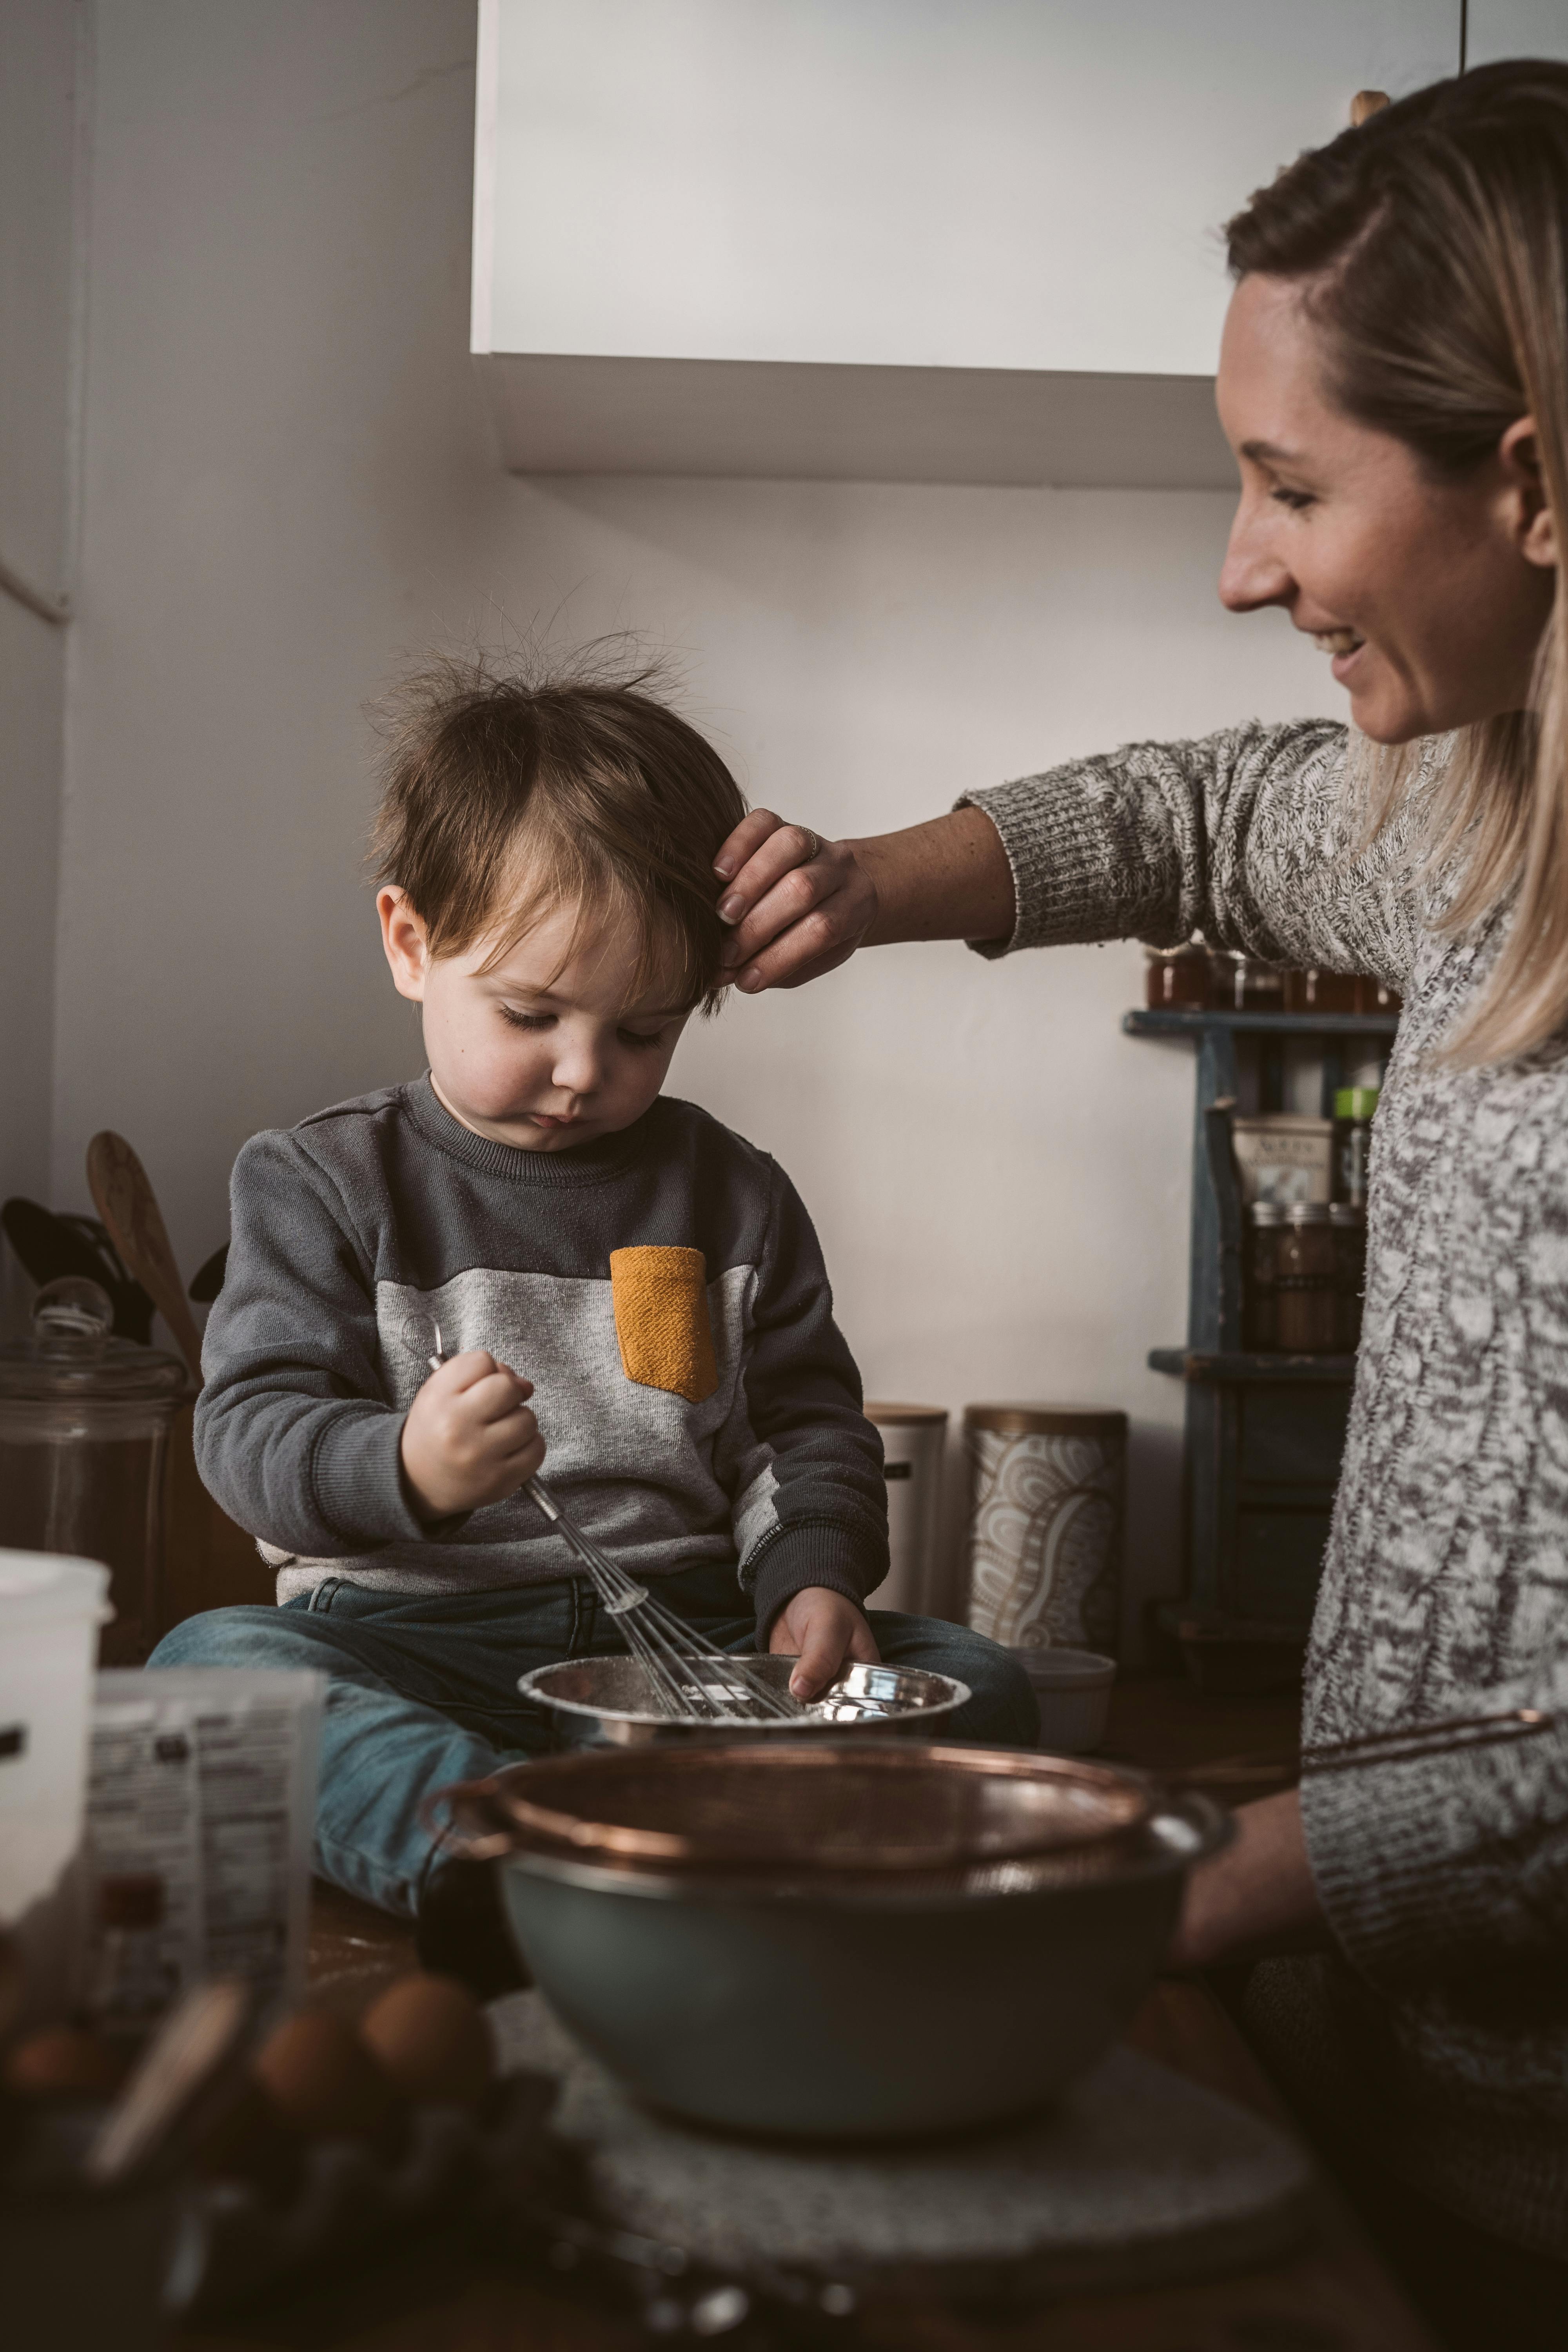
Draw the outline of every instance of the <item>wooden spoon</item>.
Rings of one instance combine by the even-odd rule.
[[[201,1381],[201,1344],[156,1197],[141,1161],[127,1140],[107,1129],[94,1136],[87,1149],[87,1178],[94,1202],[125,1265],[153,1299],[198,1384]]]

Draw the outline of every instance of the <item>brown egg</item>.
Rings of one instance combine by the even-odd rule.
[[[291,2015],[274,2030],[252,2061],[252,2075],[280,2122],[303,2138],[374,2138],[391,2126],[397,2102],[393,2086],[345,2021],[326,2010],[303,2010]]]
[[[112,2097],[127,2073],[126,2061],[113,2046],[89,2032],[65,2024],[38,2030],[16,2042],[5,2056],[3,2077],[5,2088],[16,2097],[31,2100]]]
[[[416,1972],[398,1981],[377,2000],[361,2021],[360,2036],[386,2076],[410,2102],[476,2106],[483,2101],[494,2073],[494,2054],[489,2028],[479,2004],[461,1983],[444,1976]]]

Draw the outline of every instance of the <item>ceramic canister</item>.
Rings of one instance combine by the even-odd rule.
[[[930,1405],[871,1401],[864,1406],[865,1414],[879,1431],[883,1444],[888,1502],[890,1564],[888,1579],[869,1596],[872,1606],[920,1614],[931,1612],[934,1550],[938,1528],[942,1466],[948,1417],[945,1409]]]
[[[964,1420],[971,1470],[968,1622],[1005,1647],[1041,1648],[1061,1644],[1114,1654],[1119,1633],[1127,1416],[1121,1411],[1026,1404],[982,1404],[966,1407]]]

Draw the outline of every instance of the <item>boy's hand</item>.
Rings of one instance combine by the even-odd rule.
[[[879,1663],[879,1654],[864,1612],[844,1594],[828,1588],[807,1588],[796,1592],[774,1620],[769,1638],[769,1653],[798,1653],[798,1662],[788,1686],[794,1697],[808,1701],[816,1697],[836,1679],[847,1662]]]
[[[429,1517],[441,1518],[511,1495],[542,1466],[546,1450],[532,1412],[525,1406],[533,1386],[482,1349],[469,1349],[448,1360],[424,1383],[406,1415],[400,1443],[404,1470],[416,1499]]]

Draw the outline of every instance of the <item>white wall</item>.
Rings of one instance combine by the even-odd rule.
[[[0,14],[0,562],[48,603],[58,599],[68,581],[77,9],[60,0],[9,0]],[[64,630],[0,590],[0,874],[5,884],[5,916],[0,929],[0,1012],[4,1038],[0,1109],[0,1199],[17,1192],[42,1198],[48,1186],[57,862],[67,645]],[[13,1320],[17,1302],[0,1266],[0,1325]]]
[[[1327,673],[1279,620],[1227,621],[1213,598],[1227,501],[1208,494],[1058,493],[627,480],[529,485],[497,469],[466,354],[473,9],[454,0],[100,0],[83,615],[77,633],[60,919],[54,1188],[58,1205],[80,1203],[85,1139],[109,1123],[145,1156],[187,1269],[224,1235],[226,1171],[247,1134],[418,1068],[417,1040],[384,975],[358,862],[369,803],[363,704],[402,657],[434,640],[540,630],[562,647],[612,628],[645,629],[680,663],[687,709],[724,744],[747,790],[826,830],[863,830],[931,814],[961,789],[1131,736],[1333,707]],[[1183,1336],[1191,1066],[1186,1052],[1122,1039],[1117,1019],[1140,989],[1140,951],[1127,944],[984,966],[955,946],[883,950],[806,992],[733,1006],[682,1045],[673,1082],[781,1155],[819,1219],[847,1328],[873,1391],[945,1401],[1022,1394],[1125,1404],[1137,1423],[1134,1557],[1141,1591],[1174,1580],[1178,1391],[1142,1369],[1146,1347]]]

